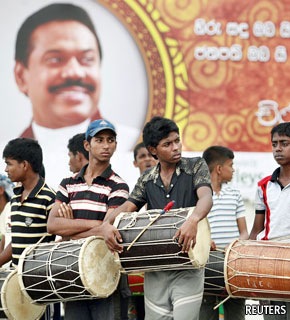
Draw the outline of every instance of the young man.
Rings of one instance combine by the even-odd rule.
[[[290,242],[290,222],[289,218],[290,202],[290,122],[285,122],[273,127],[271,131],[271,139],[273,156],[279,166],[271,175],[264,178],[258,182],[255,204],[255,220],[250,235],[250,239],[263,240]],[[287,310],[286,314],[276,315],[264,315],[264,319],[272,319],[286,320],[290,319],[290,302],[274,301],[267,301],[267,304],[277,305],[277,309],[281,306],[286,306]]]
[[[18,264],[18,261],[21,254],[27,246],[37,243],[43,237],[42,242],[48,242],[54,240],[56,236],[48,235],[46,225],[49,213],[55,200],[55,193],[52,189],[48,187],[40,173],[42,169],[42,150],[38,142],[32,139],[24,138],[18,138],[8,142],[3,151],[3,158],[5,159],[6,167],[5,171],[12,182],[16,182],[20,183],[14,190],[14,195],[11,200],[11,230],[12,240],[0,254],[0,267],[12,259],[12,263],[15,268]],[[56,312],[55,319],[60,317],[59,312],[59,304]],[[50,319],[48,307],[45,319]]]
[[[181,144],[178,126],[171,120],[160,117],[155,117],[146,124],[143,130],[143,140],[145,145],[154,158],[158,159],[159,163],[139,178],[128,200],[116,210],[107,215],[106,219],[112,223],[117,215],[121,212],[130,212],[137,211],[147,204],[147,209],[163,209],[171,200],[175,200],[175,208],[195,206],[194,212],[181,226],[176,232],[175,237],[182,248],[182,251],[187,252],[195,244],[198,222],[207,215],[212,205],[212,195],[209,171],[204,159],[199,157],[193,158],[181,158]],[[145,294],[145,319],[164,320],[169,319],[182,320],[197,320],[202,299],[204,283],[204,269],[192,269],[190,270],[180,270],[149,272],[145,272],[144,290]],[[113,250],[119,248],[116,238],[121,241],[120,233],[115,232],[113,237],[111,232],[106,238],[107,245]]]
[[[84,145],[85,137],[85,133],[75,134],[70,140],[69,138],[68,147],[67,145],[69,152],[68,151],[69,159],[69,166],[70,170],[72,173],[76,173],[80,171],[82,167],[88,163],[89,159],[89,154],[87,150],[85,150]]]
[[[56,201],[52,209],[48,222],[48,229],[50,233],[73,239],[78,239],[93,235],[102,235],[109,234],[115,229],[113,226],[103,229],[102,222],[105,216],[111,212],[128,198],[128,193],[129,189],[127,185],[112,169],[110,164],[110,160],[116,149],[117,144],[115,127],[109,122],[100,118],[90,124],[86,132],[85,148],[89,153],[89,163],[83,167],[79,173],[75,174],[71,177],[63,179],[56,196]],[[105,299],[97,299],[67,302],[65,308],[65,319],[72,320],[84,319],[105,320],[114,320],[114,315],[112,295]]]
[[[15,50],[15,62],[14,73],[16,82],[20,91],[31,100],[33,118],[31,124],[21,135],[23,137],[34,138],[38,140],[43,149],[48,181],[52,181],[51,185],[56,186],[67,171],[67,166],[55,155],[64,155],[68,139],[76,132],[84,132],[91,121],[100,118],[99,102],[101,87],[101,78],[100,71],[102,55],[101,47],[95,27],[88,13],[81,7],[67,3],[55,3],[44,7],[32,14],[22,24],[17,35]],[[119,141],[118,150],[129,151],[139,134],[138,130],[118,124],[117,129],[119,135],[124,138]]]
[[[248,239],[248,234],[245,215],[244,203],[239,190],[234,189],[226,184],[232,180],[234,171],[233,164],[234,154],[232,150],[222,146],[211,146],[204,151],[203,156],[209,168],[211,177],[211,183],[213,191],[213,205],[211,210],[207,217],[210,224],[212,244],[210,250],[215,250],[218,248],[224,250],[234,239]],[[203,301],[200,312],[200,320],[208,319],[209,320],[219,320],[219,310],[213,308],[225,298],[217,296],[204,294]],[[245,299],[229,299],[223,304],[224,310],[224,319],[229,320],[233,319],[240,320],[245,320]]]

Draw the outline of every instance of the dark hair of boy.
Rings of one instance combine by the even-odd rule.
[[[78,152],[83,154],[86,159],[89,160],[89,153],[84,147],[85,133],[75,134],[70,140],[69,138],[68,146],[67,146],[70,152],[72,152],[72,154],[76,155]]]
[[[212,172],[213,168],[218,164],[224,164],[225,161],[229,159],[234,159],[234,155],[233,151],[226,147],[220,146],[211,146],[204,151],[202,156],[205,160],[209,168],[210,172]]]
[[[286,136],[290,137],[290,122],[283,122],[285,123],[281,123],[276,126],[272,128],[271,133],[271,140],[276,132],[279,136]]]
[[[32,170],[36,173],[43,173],[43,158],[41,146],[39,144],[36,140],[28,138],[17,138],[8,142],[3,151],[3,158],[10,158],[19,162],[26,161],[31,165]]]

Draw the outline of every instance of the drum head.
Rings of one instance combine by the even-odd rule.
[[[22,292],[19,284],[18,279],[17,270],[13,270],[8,276],[5,281],[1,289],[1,300],[4,311],[8,319],[35,320],[39,319],[43,314],[45,310],[46,306],[40,305],[32,304]]]
[[[198,268],[203,267],[204,267],[209,257],[210,247],[211,242],[210,237],[210,229],[209,224],[207,218],[205,218],[198,222],[198,227],[196,239],[196,243],[193,249],[189,250],[188,255],[191,260],[193,265]]]
[[[112,254],[108,248],[102,237],[89,237],[82,247],[80,252],[79,263],[80,275],[83,283],[86,288],[86,290],[96,297],[104,298],[110,296],[117,288],[119,281],[121,267],[117,253]]]

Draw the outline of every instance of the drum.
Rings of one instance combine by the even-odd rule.
[[[11,273],[7,271],[9,275],[6,278],[1,289],[1,300],[4,312],[6,316],[0,319],[7,319],[12,320],[16,319],[27,320],[35,320],[39,319],[44,314],[46,307],[43,305],[32,304],[30,300],[25,296],[21,290],[18,279],[17,270],[13,270]]]
[[[210,231],[207,219],[200,221],[198,225],[197,239],[196,244],[188,253],[182,253],[181,248],[173,238],[177,230],[193,212],[194,208],[183,208],[171,210],[160,216],[140,237],[128,251],[127,249],[130,244],[142,231],[160,212],[160,210],[149,210],[144,212],[122,213],[117,217],[114,224],[122,235],[124,250],[119,256],[122,267],[126,273],[145,271],[174,270],[178,270],[204,267],[208,258],[210,247]]]
[[[225,288],[224,275],[224,262],[225,254],[224,252],[216,251],[210,251],[209,256],[208,262],[206,264],[205,269],[205,273],[204,294],[206,295],[223,296],[227,296],[227,293]]]
[[[288,243],[265,241],[237,240],[232,242],[227,251],[225,257],[225,269],[224,269],[226,289],[229,295],[233,297],[239,297],[274,300],[290,301],[290,244]]]
[[[96,298],[105,298],[109,296],[116,290],[120,277],[120,265],[118,259],[118,254],[114,255],[110,252],[102,238],[93,236],[85,239],[68,241],[53,243],[42,243],[35,246],[31,246],[25,249],[19,259],[18,272],[20,286],[23,291],[32,302],[46,304],[61,301],[67,301]]]
[[[5,280],[11,272],[13,270],[1,269],[0,270],[0,289],[2,290],[3,285],[5,281]],[[3,319],[7,319],[7,317],[4,311],[3,304],[1,300],[0,311],[0,318],[1,320]]]
[[[132,273],[128,274],[128,281],[130,290],[133,296],[137,296],[144,295],[144,273],[142,272],[138,273]]]

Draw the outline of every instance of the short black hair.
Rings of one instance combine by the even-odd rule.
[[[167,137],[168,137],[171,132],[175,132],[179,134],[179,129],[175,122],[169,119],[158,116],[154,117],[153,117],[150,121],[145,124],[143,131],[143,140],[146,147],[147,149],[149,146],[156,147],[158,147],[157,146],[161,140]]]
[[[143,143],[145,142],[141,142],[139,143],[135,146],[133,150],[134,159],[136,162],[136,159],[138,152],[141,148],[146,148],[145,144]]]
[[[36,173],[42,173],[43,167],[43,159],[42,148],[36,140],[28,138],[15,138],[17,139],[10,140],[3,150],[3,158],[10,158],[19,162],[26,161],[30,163],[32,170]]]
[[[102,51],[100,42],[94,25],[90,17],[86,11],[82,8],[78,6],[67,3],[56,3],[44,7],[34,13],[27,18],[23,23],[18,31],[16,40],[15,51],[15,60],[20,62],[27,66],[30,53],[32,49],[31,39],[31,35],[35,29],[44,24],[55,21],[77,21],[86,26],[95,36],[99,51],[100,59],[102,59]]]
[[[225,161],[226,161],[230,159],[234,159],[234,154],[232,150],[226,147],[222,146],[211,146],[204,151],[202,156],[206,162],[211,173],[214,168],[217,164],[223,165]]]
[[[284,135],[290,137],[290,122],[283,122],[285,123],[281,123],[273,127],[271,131],[271,140],[276,132],[279,136],[283,136]]]
[[[76,152],[82,153],[88,161],[89,159],[89,153],[84,147],[85,133],[80,133],[75,135],[71,138],[70,138],[67,146],[70,152],[71,152],[75,155],[78,153]]]

